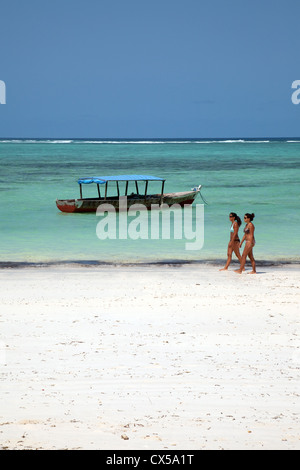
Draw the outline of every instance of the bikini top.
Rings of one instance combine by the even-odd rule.
[[[249,234],[250,233],[250,229],[246,227],[249,227],[247,226],[249,225],[245,226],[244,231],[245,234]]]

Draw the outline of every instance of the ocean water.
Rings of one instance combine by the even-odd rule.
[[[125,263],[129,262],[186,261],[225,261],[230,227],[228,216],[231,211],[236,212],[242,219],[245,212],[256,213],[254,219],[256,243],[254,251],[255,258],[261,262],[300,262],[299,242],[300,236],[300,139],[266,139],[144,139],[86,140],[0,139],[0,262],[43,262],[72,261]],[[59,212],[55,203],[56,199],[79,198],[77,179],[81,177],[119,174],[149,174],[166,179],[165,192],[186,191],[199,184],[203,185],[202,193],[207,203],[204,207],[204,246],[199,250],[186,250],[186,238],[175,239],[172,232],[170,239],[113,239],[100,240],[95,232],[100,219],[94,214],[67,214]],[[85,185],[83,189],[86,198],[97,194],[96,185]],[[160,192],[160,183],[150,182],[148,192]],[[196,204],[204,204],[199,195],[193,206],[194,225],[196,221]],[[240,230],[241,237],[244,223]]]

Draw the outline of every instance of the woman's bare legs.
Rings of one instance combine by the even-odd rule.
[[[256,274],[256,265],[255,260],[253,255],[253,251],[252,248],[248,255],[249,258],[252,266],[252,272],[249,274]]]
[[[246,242],[241,261],[241,264],[240,269],[234,271],[241,274],[242,272],[245,268],[246,260],[247,256],[248,256],[251,262],[252,267],[252,271],[251,274],[255,274],[256,272],[256,267],[255,260],[253,254],[253,245],[248,242]]]
[[[240,256],[239,244],[240,244],[239,242],[235,242],[234,245],[233,250],[239,261],[241,264],[242,258],[241,254]]]
[[[234,252],[237,257],[238,258],[240,263],[241,263],[242,258],[240,254],[239,247],[239,242],[237,241],[238,242],[234,242],[232,247],[229,247],[228,245],[228,249],[227,256],[228,256],[226,264],[224,268],[220,269],[220,271],[222,271],[227,270],[232,260],[232,253]]]
[[[222,271],[227,270],[231,262],[232,258],[232,252],[233,252],[232,248],[230,248],[228,247],[227,257],[227,261],[225,266],[223,266],[225,267],[221,269],[218,271]]]

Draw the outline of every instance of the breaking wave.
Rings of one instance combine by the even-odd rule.
[[[20,139],[16,138],[14,139],[0,139],[0,143],[11,143],[40,144],[103,144],[111,144],[122,145],[131,144],[149,145],[154,144],[158,145],[167,144],[242,144],[287,143],[300,143],[300,140],[290,140],[279,138],[261,139],[186,139],[75,139]]]

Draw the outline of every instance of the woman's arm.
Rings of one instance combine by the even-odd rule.
[[[231,239],[229,243],[229,247],[232,247],[235,240],[236,240],[239,228],[238,223],[235,221],[233,225],[234,231],[232,234]]]
[[[243,243],[245,240],[245,235],[244,235],[240,243],[240,248],[241,248]]]
[[[238,226],[238,224],[235,220],[234,225],[234,230],[233,237],[234,239],[238,237],[239,224]]]
[[[252,244],[254,240],[254,231],[255,229],[253,224],[252,221],[249,225],[250,232],[249,235],[249,242],[250,240]]]

